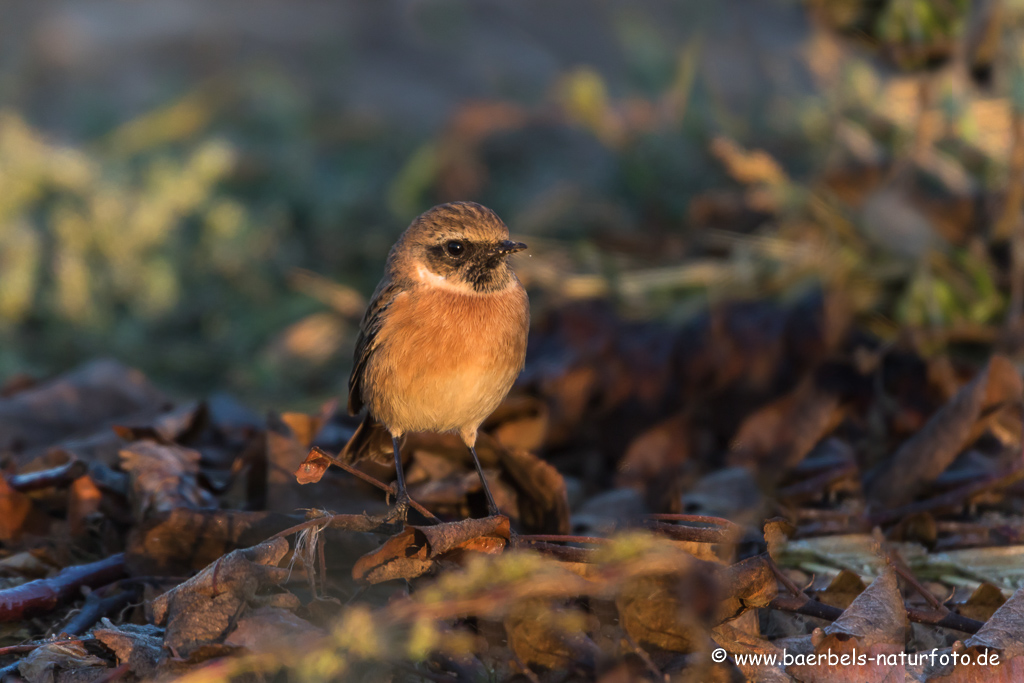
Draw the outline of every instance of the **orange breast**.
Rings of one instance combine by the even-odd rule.
[[[478,426],[503,400],[523,365],[529,321],[528,299],[522,287],[517,283],[502,292],[480,295],[469,295],[435,287],[420,287],[397,296],[379,333],[379,343],[368,361],[364,397],[375,417],[396,434],[412,431],[459,431],[474,438]]]

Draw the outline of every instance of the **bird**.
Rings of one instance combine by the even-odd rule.
[[[530,318],[528,295],[509,263],[510,256],[527,248],[526,244],[510,240],[508,227],[494,211],[474,202],[452,202],[433,207],[414,219],[390,250],[383,275],[361,320],[348,387],[348,412],[354,416],[365,410],[360,424],[338,457],[350,464],[367,458],[385,465],[393,455],[397,493],[394,506],[382,520],[406,522],[410,502],[402,467],[401,440],[408,432],[455,432],[469,449],[483,488],[490,517],[501,514],[488,487],[476,450],[478,427],[501,404],[524,367]]]

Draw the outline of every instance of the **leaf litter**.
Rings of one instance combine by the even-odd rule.
[[[504,515],[486,519],[483,496],[465,448],[451,435],[410,435],[405,444],[409,488],[416,505],[405,527],[379,521],[393,491],[387,467],[346,465],[335,458],[356,425],[331,402],[314,414],[287,412],[260,417],[224,395],[173,405],[134,371],[103,360],[47,382],[24,383],[0,399],[0,439],[8,465],[0,490],[4,557],[0,563],[0,643],[4,675],[31,681],[141,680],[175,676],[224,681],[287,670],[302,678],[395,677],[405,680],[656,680],[853,681],[1018,679],[1024,665],[1020,543],[1024,504],[1020,459],[1021,379],[1015,364],[999,354],[975,364],[927,359],[910,342],[885,347],[845,320],[825,329],[827,295],[786,308],[772,302],[726,304],[681,326],[631,323],[595,302],[564,304],[537,321],[526,369],[517,387],[480,433],[479,457]],[[899,662],[889,657],[932,652],[1000,656],[998,665],[953,667]],[[840,667],[807,659],[825,653],[883,656],[879,662]],[[777,663],[742,659],[748,654],[777,655]],[[717,647],[729,653],[724,662],[711,658]],[[785,665],[782,653],[805,658]]]

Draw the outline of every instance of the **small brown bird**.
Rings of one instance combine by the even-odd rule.
[[[409,505],[400,452],[400,438],[409,431],[457,432],[471,453],[486,496],[489,514],[499,514],[475,450],[478,427],[501,403],[524,366],[529,320],[528,296],[509,264],[509,256],[526,248],[526,244],[510,241],[507,227],[493,211],[473,202],[455,202],[434,207],[416,218],[389,252],[384,274],[362,319],[350,381],[348,408],[353,416],[366,406],[366,415],[340,456],[349,463],[366,457],[383,463],[393,450],[398,490],[396,505],[386,520],[406,520]]]

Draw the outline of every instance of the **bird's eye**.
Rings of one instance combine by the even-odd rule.
[[[456,240],[448,242],[445,247],[448,254],[453,257],[460,257],[464,252],[465,248],[463,243]]]

